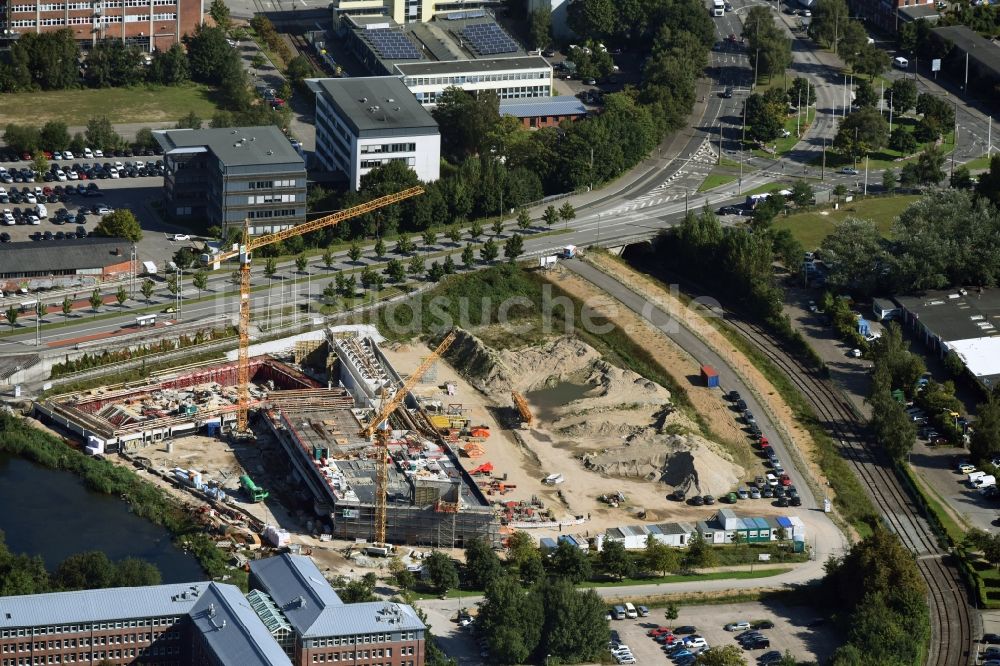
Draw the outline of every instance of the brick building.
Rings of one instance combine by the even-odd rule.
[[[117,38],[151,52],[155,49],[164,50],[180,40],[185,34],[192,33],[201,20],[205,10],[204,0],[0,0],[0,30],[9,30],[16,34],[49,32],[64,29],[72,30],[76,39],[84,47],[103,39]]]
[[[307,557],[285,554],[251,563],[250,587],[273,599],[275,607],[281,609],[282,617],[291,628],[293,636],[289,650],[294,664],[300,666],[319,663],[361,663],[373,666],[421,666],[424,662],[424,626],[410,606],[388,602],[345,604],[328,584],[316,565]]]
[[[160,666],[302,666],[318,663],[344,662],[369,666],[424,666],[424,626],[410,606],[386,602],[344,604],[310,559],[288,554],[251,563],[253,581],[258,588],[245,597],[236,586],[211,582],[203,582],[0,597],[0,666],[37,666],[43,664],[146,664]]]
[[[121,238],[110,238],[91,237],[58,241],[57,244],[32,242],[10,243],[0,245],[0,281],[39,277],[88,275],[104,279],[130,273],[131,267],[131,254],[134,243]]]
[[[554,96],[534,98],[501,100],[499,106],[499,114],[503,116],[508,115],[518,118],[525,128],[537,128],[557,126],[564,120],[575,120],[586,116],[587,110],[583,103],[577,98],[573,96]]]

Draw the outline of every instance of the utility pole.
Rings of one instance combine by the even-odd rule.
[[[891,132],[892,134],[893,114],[894,110],[893,106],[893,92],[890,88],[890,97],[889,120],[889,131],[891,136]]]
[[[589,177],[590,175],[590,188],[589,192],[593,190],[593,165],[594,151],[592,146],[590,150]],[[720,150],[721,152],[721,145]]]
[[[988,131],[987,154],[988,159],[991,153],[992,145],[991,135],[992,133],[992,116],[988,116]]]
[[[845,73],[844,78],[844,82],[842,90],[842,117],[846,117],[847,105],[847,76]]]
[[[41,320],[44,308],[41,301],[36,302],[36,315],[35,319],[36,325],[36,342],[35,340],[36,347],[41,347],[40,326]]]
[[[797,115],[796,136],[799,137],[801,136],[801,88],[798,93]]]
[[[963,89],[968,97],[968,87],[969,65],[969,53],[966,49],[965,60],[964,83]]]
[[[868,180],[869,164],[869,156],[870,155],[866,154],[865,168],[864,185],[864,195],[867,195]]]
[[[880,92],[879,105],[879,109],[880,115],[883,111],[884,101],[884,80],[880,80]]]
[[[175,303],[176,319],[180,321],[183,297],[182,299],[182,270],[179,265],[176,270],[176,284]]]
[[[822,161],[821,170],[821,181],[825,181],[826,156],[826,145],[827,141],[824,136],[823,143]]]

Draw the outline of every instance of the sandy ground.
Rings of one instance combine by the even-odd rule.
[[[773,417],[772,422],[782,430],[787,442],[797,448],[807,468],[799,471],[808,474],[824,488],[824,492],[832,499],[835,494],[816,463],[816,446],[809,433],[799,425],[791,409],[756,367],[717,330],[700,315],[691,311],[675,296],[667,291],[662,284],[627,266],[615,258],[601,253],[588,255],[588,261],[606,272],[618,276],[623,276],[627,283],[639,288],[650,300],[666,308],[673,314],[682,318],[683,325],[692,331],[721,356],[753,389]]]

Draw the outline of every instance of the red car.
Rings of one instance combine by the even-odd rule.
[[[791,485],[791,481],[790,477],[786,474],[782,474],[779,478],[780,482],[782,486],[789,486]]]
[[[672,634],[672,629],[666,627],[657,627],[648,631],[646,635],[653,637],[663,634]]]
[[[769,441],[767,437],[762,435],[759,440],[760,447],[762,448],[766,448],[770,446]]]

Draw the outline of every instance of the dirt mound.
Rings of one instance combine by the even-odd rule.
[[[720,495],[729,492],[745,472],[742,468],[721,457],[709,442],[696,435],[660,435],[649,441],[620,446],[598,452],[585,454],[582,459],[586,468],[604,475],[640,479],[662,483],[689,493]]]

